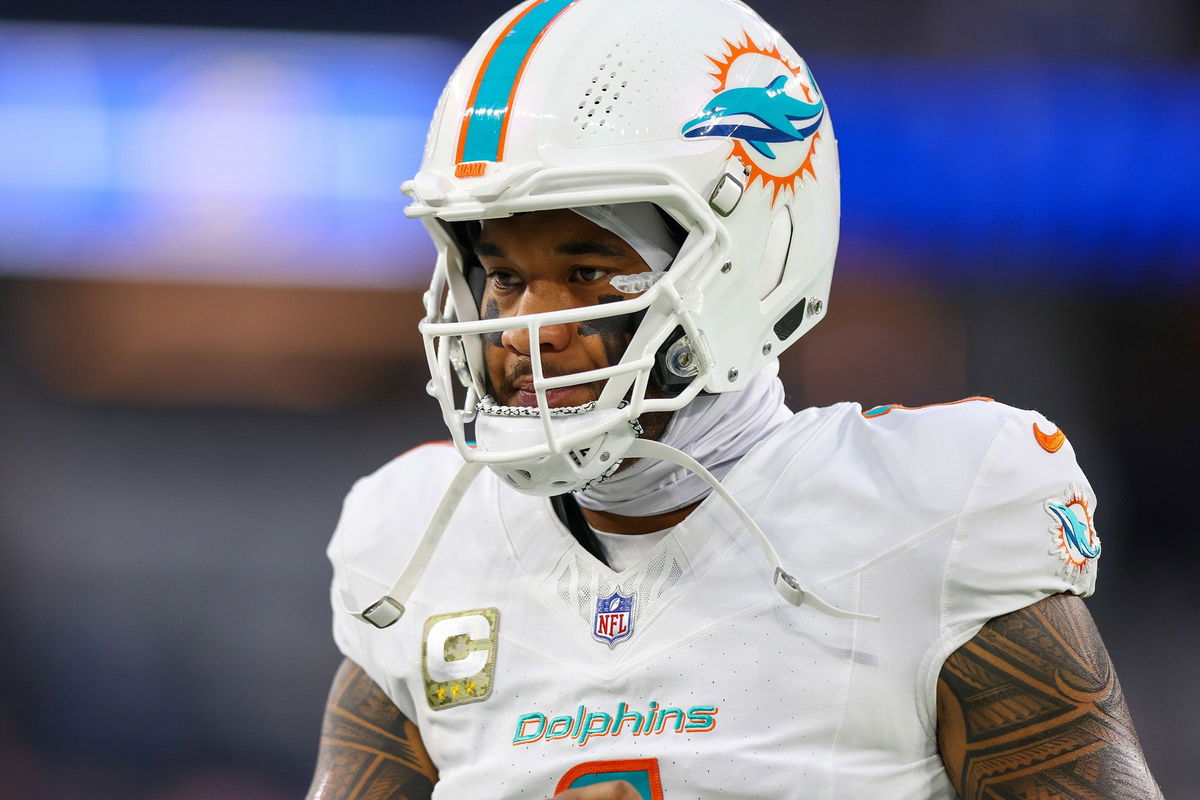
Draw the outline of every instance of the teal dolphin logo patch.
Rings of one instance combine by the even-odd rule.
[[[1043,507],[1053,521],[1048,528],[1052,539],[1049,553],[1058,555],[1062,560],[1060,575],[1073,583],[1092,572],[1091,568],[1101,554],[1101,542],[1094,525],[1091,504],[1081,486],[1071,485],[1063,495],[1046,500]]]
[[[1056,503],[1048,503],[1048,509],[1060,522],[1067,546],[1075,552],[1089,559],[1098,557],[1101,552],[1101,546],[1098,539],[1093,543],[1090,529],[1088,523],[1079,519],[1074,511],[1068,506]]]

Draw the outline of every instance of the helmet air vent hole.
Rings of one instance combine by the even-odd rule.
[[[515,474],[526,480],[531,480],[532,476],[531,473],[525,470],[515,470]]]
[[[808,300],[803,297],[778,320],[773,327],[774,333],[781,342],[787,340],[800,326],[803,321]]]

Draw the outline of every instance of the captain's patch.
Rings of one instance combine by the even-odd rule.
[[[430,708],[434,711],[487,699],[493,688],[497,653],[499,612],[496,607],[430,616],[425,622],[422,646],[422,667],[425,691]]]

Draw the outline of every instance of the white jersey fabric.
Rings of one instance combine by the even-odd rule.
[[[334,635],[340,650],[364,669],[417,726],[440,775],[434,798],[542,798],[564,788],[620,777],[632,781],[648,800],[787,798],[955,798],[935,748],[935,686],[943,660],[991,619],[1057,593],[1091,594],[1100,544],[1090,520],[1096,502],[1070,447],[1043,416],[992,402],[964,401],[922,409],[882,408],[864,412],[856,403],[802,411],[744,457],[723,482],[765,531],[800,584],[841,608],[880,616],[879,622],[842,619],[784,602],[772,587],[769,566],[729,506],[712,495],[630,568],[617,574],[589,556],[557,519],[548,500],[515,493],[486,470],[470,489],[400,622],[380,631],[343,612],[338,593],[347,590],[363,607],[379,598],[402,568],[461,459],[450,446],[423,446],[354,485],[328,552],[334,567]],[[614,611],[621,619],[601,625],[599,611]]]

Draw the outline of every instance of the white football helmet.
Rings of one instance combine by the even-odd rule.
[[[823,96],[806,64],[780,35],[743,3],[732,0],[528,0],[504,15],[483,34],[459,65],[442,94],[430,130],[421,169],[403,188],[412,201],[405,214],[423,220],[439,252],[420,327],[432,376],[429,391],[438,400],[457,449],[468,462],[488,465],[519,490],[547,496],[577,490],[612,473],[640,431],[636,419],[645,412],[679,410],[701,392],[734,392],[820,320],[827,301],[839,229],[839,169],[836,143]],[[685,237],[673,263],[647,290],[619,302],[481,321],[473,255],[463,224],[522,212],[649,201],[677,223]],[[629,314],[640,320],[619,364],[572,375],[547,377],[542,370],[539,328]],[[483,335],[521,328],[529,330],[536,408],[499,407],[488,399]],[[567,410],[549,407],[547,389],[605,381],[597,401]],[[467,440],[466,426],[477,419],[475,448]]]

